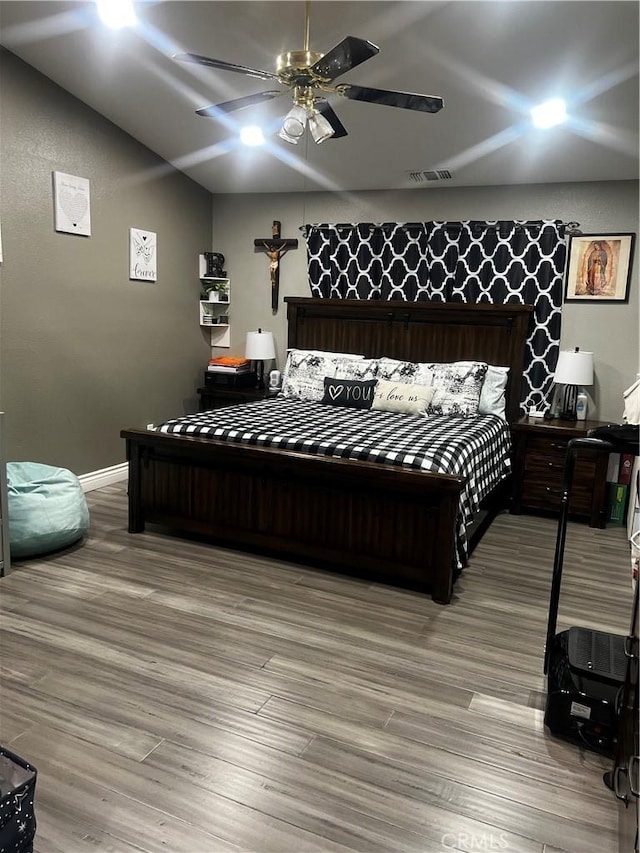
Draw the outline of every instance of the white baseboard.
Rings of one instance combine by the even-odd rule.
[[[121,464],[80,475],[78,478],[82,486],[83,492],[86,492],[119,482],[128,478],[128,463]]]

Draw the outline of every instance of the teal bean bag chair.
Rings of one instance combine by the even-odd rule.
[[[86,535],[89,528],[89,512],[81,485],[76,475],[66,469],[33,462],[11,462],[6,464],[8,500],[8,514],[11,557],[18,558],[40,555],[68,546]]]

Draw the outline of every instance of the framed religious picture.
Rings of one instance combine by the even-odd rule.
[[[565,302],[595,302],[600,303],[615,302],[628,303],[635,233],[573,234],[569,238],[566,280]]]

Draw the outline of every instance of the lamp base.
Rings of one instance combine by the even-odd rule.
[[[577,420],[577,400],[578,390],[576,385],[566,385],[560,399],[561,399],[561,410],[560,417],[562,420],[575,421]]]
[[[257,381],[256,388],[259,390],[265,390],[264,373],[264,360],[256,360],[257,377]]]

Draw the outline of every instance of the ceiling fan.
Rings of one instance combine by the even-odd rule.
[[[347,135],[347,131],[325,97],[326,94],[334,94],[348,99],[436,114],[443,106],[442,97],[378,89],[352,84],[332,84],[335,79],[379,53],[379,48],[371,42],[351,36],[346,37],[326,54],[309,50],[310,14],[310,0],[306,1],[304,48],[300,50],[285,52],[277,57],[275,73],[248,67],[192,53],[174,54],[174,59],[241,74],[263,80],[276,81],[292,92],[293,106],[284,120],[278,136],[295,145],[303,135],[307,124],[315,142],[320,143],[330,138],[337,139]],[[198,115],[213,117],[269,101],[282,95],[287,90],[268,90],[195,110]]]

